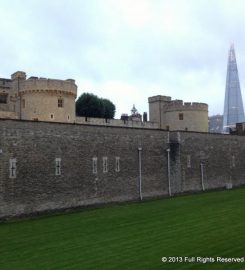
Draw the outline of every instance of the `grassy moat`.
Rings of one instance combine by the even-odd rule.
[[[245,256],[245,188],[223,191],[183,196],[160,200],[94,209],[83,210],[79,212],[0,224],[0,270],[26,270],[33,269],[48,270],[107,269],[169,269],[173,270],[192,269],[212,269],[216,270],[223,269],[245,269],[245,262],[217,262],[216,257],[229,258],[240,258]],[[215,262],[209,262],[205,264],[199,261],[197,257],[215,258]],[[162,262],[162,256],[167,258],[168,262]]]

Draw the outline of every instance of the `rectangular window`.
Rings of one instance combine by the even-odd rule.
[[[61,175],[61,158],[56,158],[55,161],[55,175]]]
[[[103,157],[103,173],[107,173],[108,171],[108,158],[107,157]]]
[[[25,108],[25,99],[22,99],[22,108]]]
[[[2,93],[0,95],[0,104],[7,104],[7,96],[9,95]]]
[[[64,102],[62,98],[59,98],[58,101],[58,107],[61,108],[64,106]]]
[[[179,120],[183,120],[184,118],[184,114],[183,113],[179,113]]]
[[[191,168],[191,156],[189,155],[187,155],[187,168]]]
[[[92,170],[94,174],[97,174],[97,157],[93,157],[92,162]]]
[[[120,171],[120,157],[116,157],[115,160],[115,171],[118,172]]]
[[[17,159],[13,158],[9,160],[9,177],[12,178],[16,178],[16,160]]]

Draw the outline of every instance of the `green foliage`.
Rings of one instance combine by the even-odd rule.
[[[80,212],[47,217],[6,224],[0,224],[0,270],[46,270],[50,269],[55,270],[99,269],[104,270],[125,269],[140,270],[144,269],[163,270],[185,270],[190,269],[207,270],[244,270],[244,263],[162,263],[161,258],[165,256],[238,257],[244,257],[245,243],[245,188],[234,190],[199,194],[141,203],[137,203],[106,208],[85,210]]]
[[[109,118],[114,118],[115,112],[115,106],[110,100],[106,99],[99,98],[99,97],[93,94],[89,93],[83,93],[78,99],[76,102],[76,115],[79,116],[91,117],[102,118],[106,118],[111,119]]]
[[[104,114],[104,118],[110,119],[114,118],[115,113],[116,109],[115,106],[110,100],[106,99],[102,99],[102,101],[104,105],[105,110]]]

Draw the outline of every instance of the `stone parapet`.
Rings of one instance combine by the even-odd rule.
[[[153,96],[148,98],[148,102],[151,103],[161,101],[165,102],[169,102],[171,101],[171,97],[167,96],[166,96],[156,95],[158,96]]]
[[[0,114],[0,118],[3,119],[18,119],[18,115],[14,112],[6,111],[2,111],[1,109]]]
[[[125,127],[139,128],[154,129],[159,129],[159,124],[155,122],[145,122],[128,120],[114,119],[95,118],[89,117],[76,117],[76,119],[75,123],[78,124],[98,125],[105,126]]]
[[[62,80],[50,79],[42,78],[32,77],[25,81],[23,88],[20,91],[21,93],[26,92],[48,92],[53,91],[56,93],[63,93],[72,95],[76,97],[77,95],[77,87],[74,80],[69,79],[67,80]]]

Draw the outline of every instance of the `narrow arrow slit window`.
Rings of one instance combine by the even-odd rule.
[[[9,177],[12,178],[16,178],[16,167],[17,169],[16,164],[16,160],[17,159],[13,158],[11,160],[10,158],[9,166],[10,164],[9,171]]]
[[[61,158],[56,158],[55,161],[55,175],[61,175]]]

